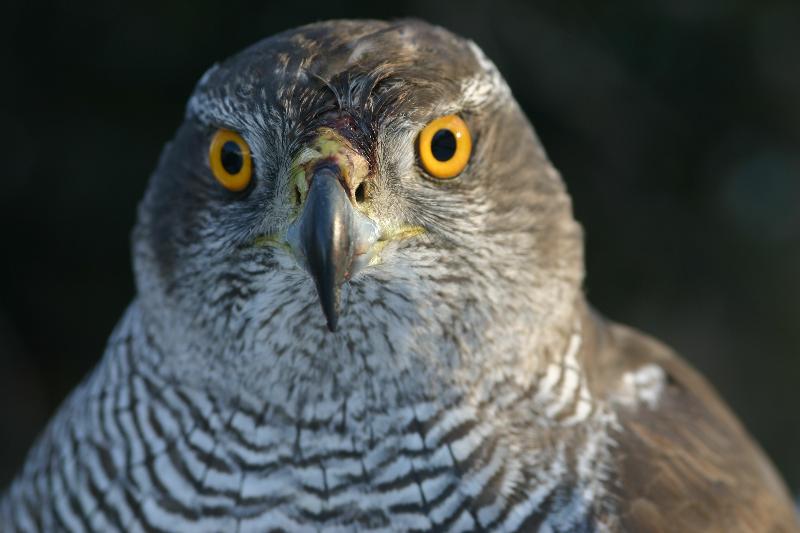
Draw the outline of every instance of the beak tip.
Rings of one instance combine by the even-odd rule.
[[[336,332],[338,325],[340,291],[339,287],[331,288],[331,290],[318,290],[320,297],[320,302],[325,316],[328,329],[331,333]]]
[[[328,329],[331,333],[335,333],[337,330],[337,320],[335,317],[327,320],[327,325]]]

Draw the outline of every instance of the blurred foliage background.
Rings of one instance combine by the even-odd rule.
[[[99,358],[108,335],[134,293],[128,239],[137,204],[162,147],[181,121],[185,101],[196,81],[211,64],[272,33],[315,20],[346,17],[421,17],[474,39],[502,70],[573,194],[576,214],[587,230],[588,296],[606,315],[650,332],[676,348],[714,383],[778,465],[795,492],[800,490],[800,255],[800,2],[759,0],[639,0],[511,2],[351,1],[255,2],[62,2],[9,2],[4,5],[0,25],[2,186],[0,190],[2,249],[0,269],[0,488],[8,482],[48,417]]]

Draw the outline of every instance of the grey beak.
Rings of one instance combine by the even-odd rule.
[[[299,218],[289,229],[288,240],[295,254],[314,280],[321,305],[327,321],[328,329],[332,332],[336,331],[340,310],[341,288],[343,283],[350,279],[360,265],[359,257],[378,239],[378,226],[355,209],[344,187],[339,169],[333,165],[321,165],[314,170],[302,213]]]

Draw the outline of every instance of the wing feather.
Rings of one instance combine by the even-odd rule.
[[[622,513],[621,522],[626,531],[694,532],[798,532],[800,526],[788,491],[767,457],[708,383],[668,348],[648,337],[629,328],[607,323],[595,316],[600,332],[597,338],[597,358],[593,361],[594,389],[604,389],[616,411],[619,424],[617,435],[617,495]],[[616,401],[625,374],[652,364],[663,370],[663,385],[654,404]]]

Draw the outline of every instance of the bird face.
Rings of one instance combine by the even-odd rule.
[[[271,349],[281,351],[269,328],[284,328],[293,339],[325,335],[367,335],[366,331],[422,328],[480,330],[493,320],[502,322],[504,310],[535,306],[564,284],[580,284],[580,238],[565,191],[499,73],[474,44],[421,22],[339,22],[312,25],[274,36],[214,67],[202,78],[188,104],[185,122],[166,148],[141,206],[134,241],[139,293],[145,307],[178,330],[201,330],[210,339],[270,338]]]

